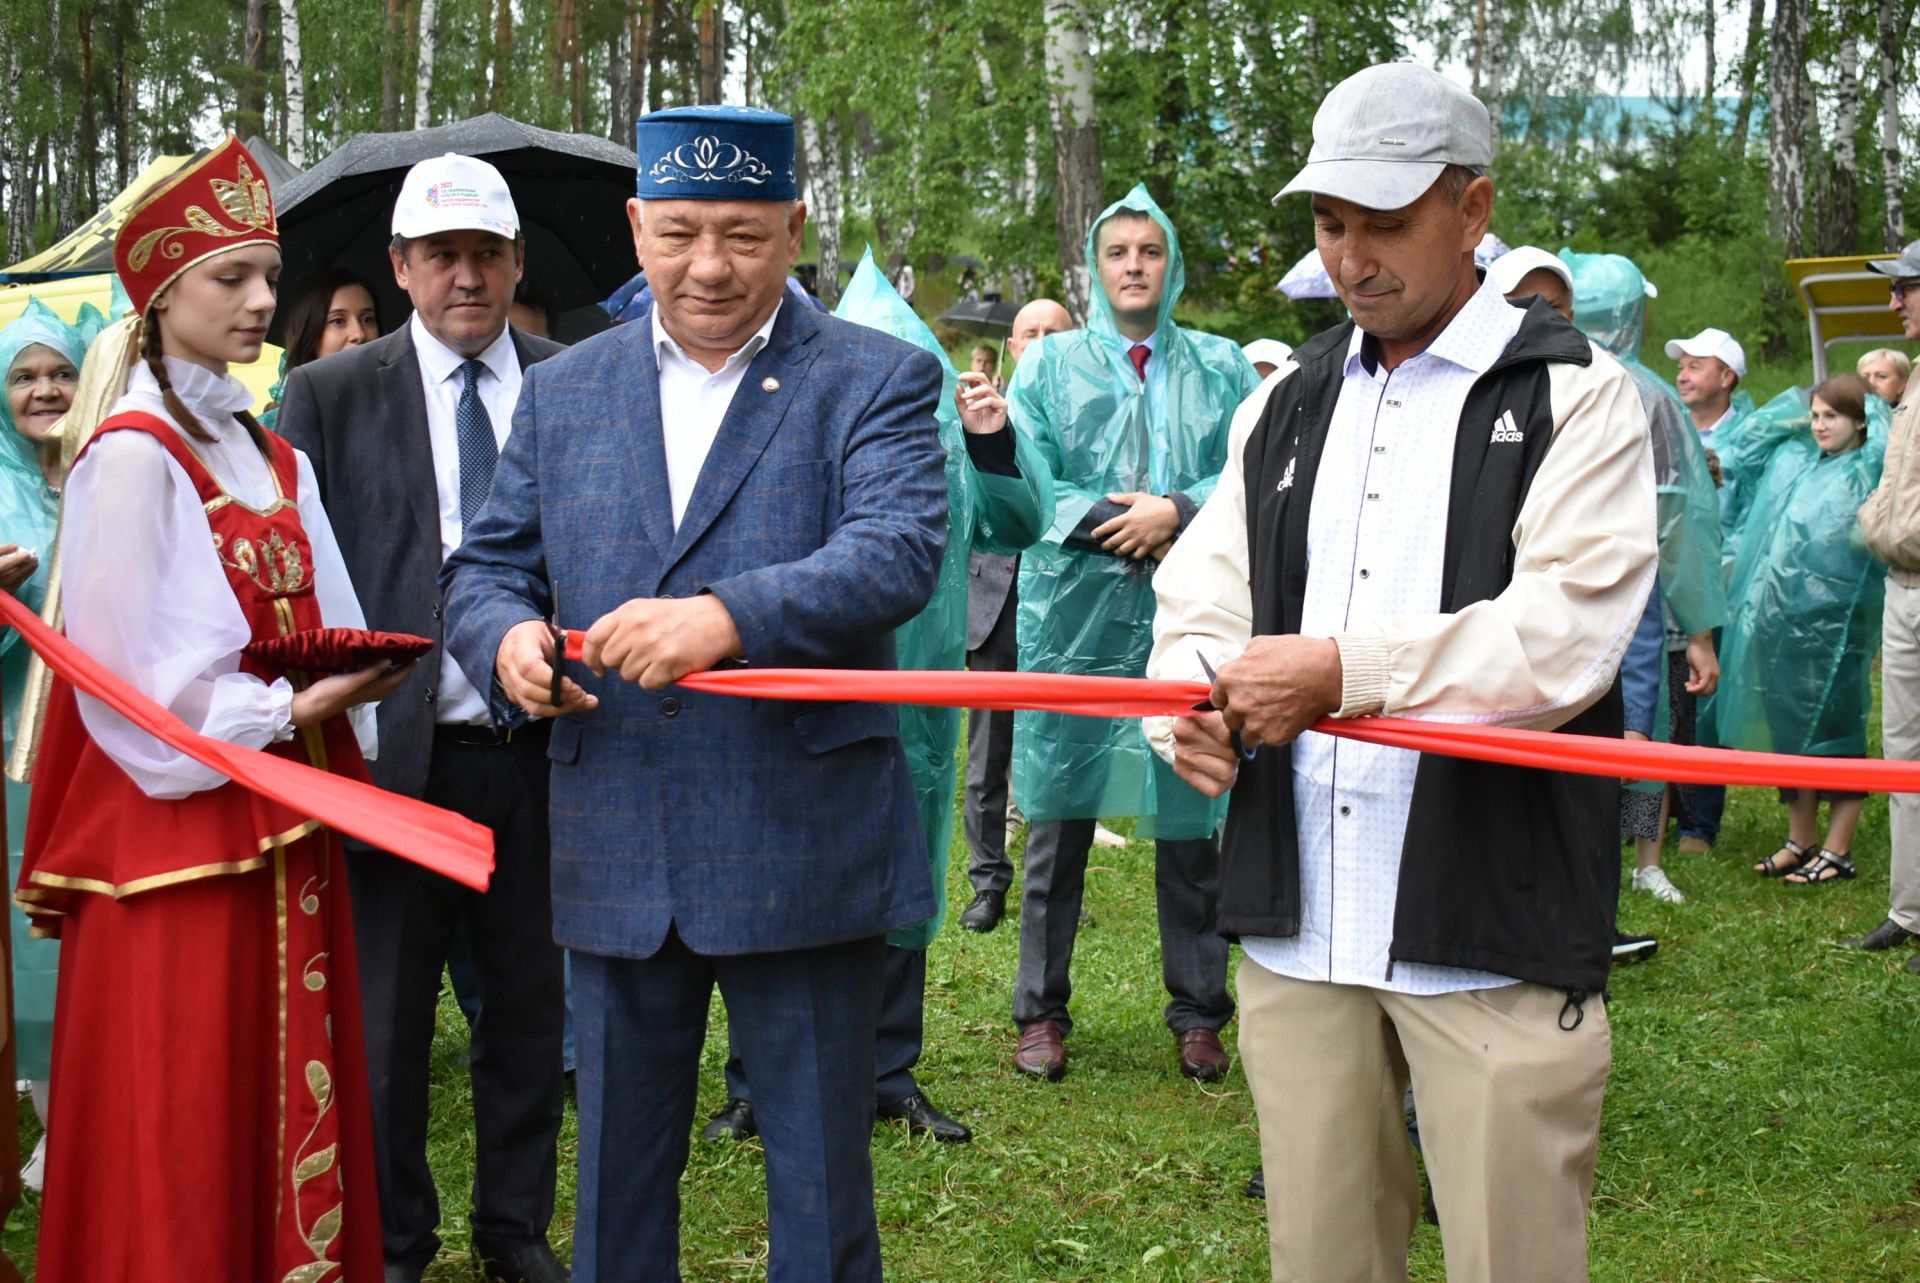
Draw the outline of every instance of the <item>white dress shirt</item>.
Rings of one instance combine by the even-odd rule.
[[[463,537],[459,448],[456,411],[465,383],[461,368],[467,358],[449,348],[429,332],[416,311],[409,323],[423,382],[436,489],[443,561],[458,547]],[[497,447],[504,451],[523,376],[509,328],[477,356],[485,368],[477,380],[477,392],[488,413]],[[486,724],[491,720],[486,702],[443,646],[440,657],[435,721],[442,724]]]
[[[1440,610],[1456,431],[1490,431],[1492,426],[1459,424],[1463,404],[1474,383],[1497,360],[1519,329],[1524,313],[1485,284],[1424,351],[1390,371],[1362,356],[1364,334],[1356,328],[1314,486],[1308,534],[1309,571],[1299,632],[1307,637],[1366,631],[1393,617],[1437,614]],[[1388,960],[1399,871],[1419,753],[1307,733],[1294,745],[1293,762],[1301,884],[1301,929],[1293,939],[1243,939],[1245,953],[1266,969],[1299,979],[1358,984],[1410,994],[1434,994],[1513,983],[1492,973]]]
[[[658,304],[651,309],[652,335],[658,373],[658,390],[673,523],[677,531],[718,431],[749,364],[767,344],[785,298],[741,348],[730,355],[718,371],[711,371],[690,357],[662,326]]]
[[[1717,431],[1731,420],[1737,416],[1737,411],[1730,403],[1728,407],[1711,425],[1703,429],[1698,429],[1702,445],[1709,449],[1713,448]]]
[[[292,689],[284,678],[270,683],[240,670],[240,654],[253,634],[216,553],[202,499],[184,470],[152,435],[132,431],[111,433],[94,442],[75,464],[65,489],[60,536],[65,630],[74,643],[203,735],[254,749],[291,736]],[[234,411],[248,407],[253,397],[238,381],[186,362],[165,358],[175,392],[216,440],[209,443],[181,437],[228,494],[247,506],[264,510],[279,498],[273,473]],[[85,693],[76,694],[81,720],[96,742],[149,797],[175,800],[226,783],[226,777],[165,744]],[[364,628],[365,621],[304,452],[296,451],[297,508],[311,547],[316,597],[325,626]],[[130,371],[127,391],[113,411],[138,410],[177,425],[148,366],[140,361]],[[349,714],[366,758],[378,752],[374,705],[364,704]]]

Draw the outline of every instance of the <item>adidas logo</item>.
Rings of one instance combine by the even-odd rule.
[[[1290,458],[1277,488],[1279,492],[1284,492],[1290,489],[1294,481],[1295,465],[1295,459]]]
[[[1510,410],[1505,410],[1495,422],[1490,439],[1490,444],[1509,443],[1520,443],[1525,439],[1518,428]]]

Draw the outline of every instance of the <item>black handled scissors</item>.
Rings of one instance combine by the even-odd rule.
[[[1232,748],[1243,761],[1254,761],[1258,751],[1258,746],[1250,750],[1244,747],[1239,731],[1230,731]],[[1213,667],[1203,654],[1197,654],[1201,667],[1210,682],[1217,684],[1217,675]],[[1220,710],[1209,700],[1193,705],[1195,712],[1215,712]]]
[[[551,673],[550,704],[557,708],[561,706],[565,676],[565,668],[568,631],[558,625],[558,599],[557,582],[551,586],[553,613],[547,621],[547,625],[553,646]]]

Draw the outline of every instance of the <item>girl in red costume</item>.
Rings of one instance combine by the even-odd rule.
[[[37,1271],[42,1283],[362,1283],[383,1273],[346,871],[336,836],[181,755],[96,702],[57,682],[49,701],[19,897],[37,925],[63,939],[48,1156]],[[228,365],[257,359],[273,309],[280,255],[270,193],[251,155],[232,137],[144,199],[117,234],[116,264],[137,318],[101,340],[128,371],[123,394],[81,451],[69,477],[59,541],[68,638],[202,733],[362,778],[375,731],[370,708],[406,675],[384,664],[311,682],[248,653],[251,643],[364,621],[305,457],[258,426]]]

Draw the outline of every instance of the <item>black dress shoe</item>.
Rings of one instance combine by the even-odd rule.
[[[1263,1201],[1266,1199],[1266,1186],[1264,1176],[1264,1168],[1256,1170],[1249,1179],[1245,1187],[1246,1196]]]
[[[970,1129],[938,1110],[924,1094],[917,1091],[900,1101],[879,1105],[876,1112],[878,1118],[884,1120],[906,1119],[911,1134],[931,1134],[937,1141],[958,1144],[970,1143],[972,1136]]]
[[[571,1283],[571,1270],[561,1263],[549,1245],[544,1242],[535,1242],[501,1254],[491,1254],[484,1249],[477,1250],[485,1277],[498,1283]]]
[[[1906,963],[1906,968],[1909,973],[1920,975],[1920,954],[1916,954]]]
[[[984,890],[976,893],[972,901],[959,917],[960,925],[965,929],[979,933],[991,933],[999,924],[1005,914],[1005,892]]]
[[[1889,918],[1884,921],[1864,936],[1843,941],[1843,946],[1868,951],[1882,951],[1911,942],[1916,939],[1915,934]]]
[[[754,1137],[758,1134],[751,1101],[739,1098],[730,1098],[703,1129],[701,1136],[702,1141],[732,1140],[741,1141]]]
[[[385,1265],[383,1277],[384,1283],[420,1283],[424,1275],[424,1266],[390,1262]]]

